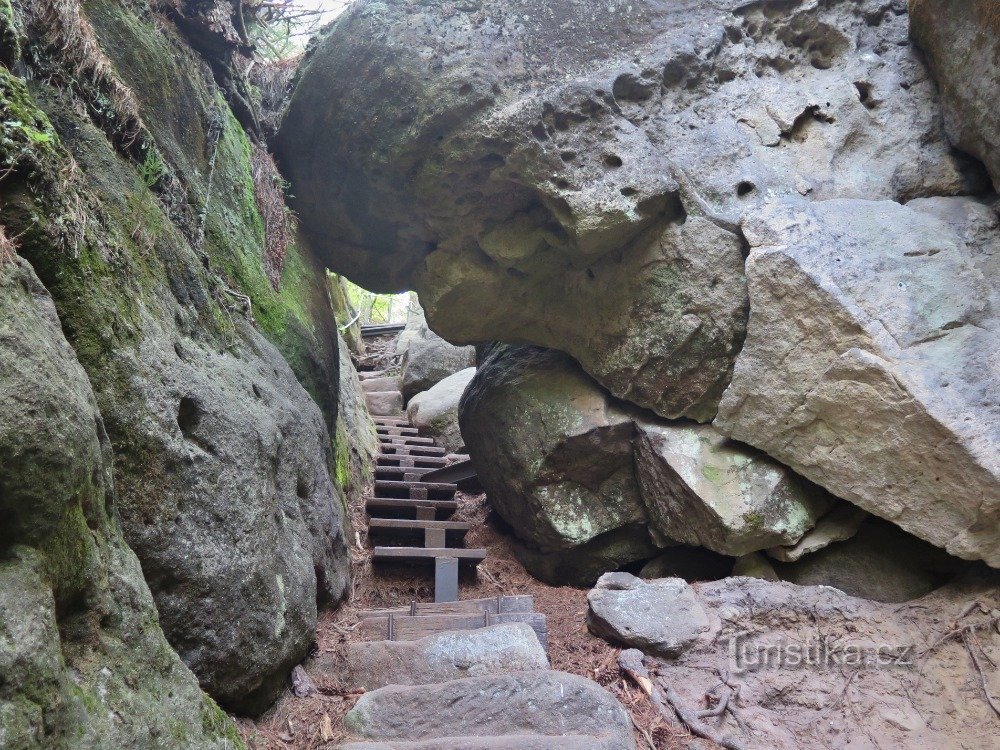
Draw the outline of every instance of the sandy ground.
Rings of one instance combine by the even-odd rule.
[[[569,587],[552,587],[533,579],[515,559],[507,537],[482,496],[459,495],[462,505],[454,520],[472,521],[475,529],[467,536],[466,546],[487,548],[488,556],[475,575],[464,576],[459,585],[462,599],[486,598],[501,595],[533,595],[536,610],[547,615],[551,668],[589,677],[607,688],[630,710],[635,725],[637,746],[642,750],[671,750],[690,747],[709,748],[710,744],[695,740],[684,727],[665,723],[634,684],[625,680],[617,665],[619,650],[590,634],[586,627],[586,590]],[[319,673],[307,663],[307,667],[320,693],[307,698],[295,698],[289,690],[276,706],[257,721],[239,721],[241,732],[251,750],[310,750],[333,747],[346,736],[341,721],[360,695],[346,693],[333,676]],[[365,516],[358,507],[351,512],[361,546],[353,549],[354,586],[350,602],[335,611],[321,613],[314,654],[336,652],[355,636],[359,610],[406,605],[413,601],[433,601],[431,570],[401,567],[372,569],[367,548]]]

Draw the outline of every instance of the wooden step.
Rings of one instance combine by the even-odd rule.
[[[373,416],[373,420],[377,426],[410,426],[407,416],[384,416],[379,415]]]
[[[447,482],[456,484],[462,490],[468,492],[482,492],[482,487],[479,481],[477,472],[470,459],[465,459],[440,468],[421,477],[421,481]]]
[[[533,628],[542,646],[547,649],[547,622],[544,614],[534,612],[497,614],[486,612],[474,614],[443,614],[408,616],[397,617],[393,615],[369,618],[362,621],[358,630],[368,640],[384,640],[407,641],[414,640],[438,633],[457,630],[472,630],[499,624],[523,622]]]
[[[434,517],[440,519],[447,518],[458,510],[458,502],[453,500],[415,500],[400,498],[386,498],[377,497],[369,499],[366,503],[366,510],[371,517],[410,518],[417,518],[418,509],[427,508],[434,512]]]
[[[402,426],[390,426],[377,426],[377,433],[381,436],[418,436],[419,432],[417,428]]]
[[[443,614],[479,614],[487,612],[494,614],[507,613],[524,613],[534,611],[534,598],[529,595],[516,595],[514,596],[501,596],[490,598],[464,600],[445,603],[423,602],[411,602],[409,606],[362,611],[358,613],[360,618],[386,617],[390,614],[397,616]]]
[[[374,486],[376,493],[381,497],[398,497],[416,499],[451,499],[457,490],[457,485],[445,483],[432,483],[420,481],[391,480],[385,479],[376,479]]]
[[[443,457],[449,454],[444,447],[415,445],[395,445],[381,444],[380,448],[382,455],[411,456],[434,456]]]
[[[436,469],[433,467],[423,467],[381,466],[377,466],[375,473],[376,479],[395,480],[403,480],[407,474],[415,474],[421,476]]]
[[[447,458],[434,456],[410,456],[389,454],[377,456],[377,467],[399,467],[401,460],[409,460],[413,461],[414,467],[437,468],[447,465]]]
[[[409,436],[399,436],[379,435],[379,441],[383,444],[397,445],[422,446],[431,446],[435,444],[434,439],[429,437]]]
[[[447,542],[460,543],[472,526],[470,523],[450,521],[376,518],[371,518],[369,522],[369,536],[418,536],[422,538],[437,539],[442,546]],[[436,546],[426,541],[424,546]]]
[[[396,547],[376,546],[373,550],[373,560],[377,562],[394,562],[414,564],[432,563],[439,558],[453,558],[458,560],[460,564],[474,567],[484,560],[487,554],[486,549],[407,547]]]

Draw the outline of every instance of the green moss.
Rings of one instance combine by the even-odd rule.
[[[154,188],[164,175],[166,170],[162,155],[157,149],[151,149],[143,162],[139,167],[139,171],[140,177],[147,188]]]
[[[0,109],[3,113],[3,118],[0,122],[0,166],[6,168],[51,171],[59,156],[59,139],[49,119],[33,100],[24,82],[0,66]]]
[[[23,38],[23,33],[17,20],[10,0],[0,0],[0,63],[11,67],[20,58]]]
[[[702,470],[702,474],[708,481],[716,485],[721,485],[724,480],[724,475],[717,467],[709,465],[703,465]]]
[[[232,719],[207,695],[203,695],[201,713],[202,729],[205,735],[211,737],[222,737],[226,739],[234,750],[245,750],[245,746]]]
[[[352,479],[350,471],[351,459],[351,452],[350,448],[351,442],[343,420],[337,420],[336,436],[334,442],[336,477],[339,486],[343,489],[347,489],[351,484]]]
[[[58,609],[60,604],[80,595],[85,591],[92,567],[94,554],[93,542],[81,506],[75,503],[67,509],[62,521],[53,533],[39,546],[44,556],[44,572],[53,590]]]

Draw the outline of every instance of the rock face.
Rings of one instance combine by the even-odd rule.
[[[337,602],[349,581],[343,489],[338,483],[331,435],[339,414],[339,361],[336,328],[325,278],[293,231],[273,254],[272,216],[262,219],[263,188],[278,180],[266,153],[251,143],[203,60],[170,22],[115,0],[88,0],[84,6],[14,2],[18,28],[27,31],[21,67],[31,73],[27,84],[0,65],[0,105],[17,110],[17,119],[0,117],[0,170],[17,176],[0,184],[0,216],[54,301],[65,334],[92,386],[114,456],[114,486],[123,535],[140,560],[166,637],[209,692],[232,710],[254,713],[266,707],[283,686],[289,668],[304,657],[314,634],[318,602]],[[136,593],[133,611],[123,616],[155,632],[153,609]],[[181,732],[194,733],[201,722],[184,717]],[[143,719],[125,705],[120,712],[129,724]]]
[[[475,365],[475,347],[458,347],[449,343],[428,328],[422,309],[418,305],[408,316],[407,326],[401,334],[396,351],[403,350],[402,371],[402,390],[404,398],[407,402],[417,394],[428,390],[449,376]]]
[[[1000,190],[1000,106],[996,94],[997,57],[1000,52],[1000,14],[991,0],[909,0],[910,33],[924,53],[940,89],[946,131],[950,141],[958,148],[981,159],[989,171],[995,187]]]
[[[682,424],[661,424],[639,421],[637,425],[636,450],[636,473],[641,494],[650,515],[650,528],[655,538],[702,546],[725,555],[739,556],[773,546],[796,543],[834,502],[830,495],[759,452],[728,440],[713,427]]]
[[[595,540],[602,535],[646,520],[632,469],[632,439],[634,427],[630,414],[591,381],[570,358],[557,352],[530,347],[496,346],[486,357],[463,395],[460,410],[461,431],[493,508],[514,528],[517,535],[544,553],[570,549]]]
[[[829,545],[792,563],[771,563],[780,579],[803,585],[822,585],[834,587],[854,596],[881,602],[901,602],[913,600],[936,589],[952,578],[967,564],[948,555],[941,550],[902,531],[898,527],[876,518],[869,518],[850,540]]]
[[[120,748],[124,750],[241,747],[234,725],[199,688],[195,678],[168,645],[156,620],[156,609],[138,562],[121,537],[112,472],[112,451],[90,382],[62,331],[52,299],[25,260],[0,257],[0,518],[0,736],[0,746],[12,748]]]
[[[279,151],[298,198],[297,208],[312,236],[325,238],[330,263],[370,285],[417,289],[434,329],[453,342],[526,341],[566,351],[613,394],[671,417],[711,419],[743,338],[746,307],[738,218],[770,198],[804,195],[817,199],[860,197],[897,200],[974,192],[985,187],[983,170],[950,150],[937,115],[936,87],[909,41],[903,3],[882,0],[770,3],[721,2],[582,4],[574,0],[483,0],[463,6],[370,2],[353,5],[306,62],[278,138]]]
[[[464,446],[458,420],[459,404],[464,391],[476,373],[474,366],[449,376],[436,384],[427,391],[418,394],[411,399],[407,407],[407,413],[410,424],[435,439],[450,452],[459,452]]]
[[[661,656],[672,656],[681,652],[700,635],[709,629],[708,617],[686,582],[679,578],[667,578],[645,581],[627,573],[608,573],[603,575],[588,595],[588,628],[598,636]]]
[[[814,528],[809,531],[796,543],[792,545],[776,547],[767,550],[767,554],[774,559],[784,562],[792,562],[837,542],[844,541],[853,537],[868,517],[868,512],[842,501],[819,520]]]
[[[720,735],[732,735],[750,748],[842,750],[851,747],[980,747],[984,730],[997,721],[979,689],[980,683],[962,638],[941,638],[953,628],[957,617],[961,627],[976,626],[985,652],[995,659],[1000,647],[1000,637],[988,624],[1000,608],[1000,582],[995,571],[986,576],[965,578],[905,606],[861,600],[827,587],[799,586],[740,577],[691,586],[712,624],[710,631],[679,656],[655,663],[664,683],[673,687],[682,706],[694,711],[703,706],[706,690],[721,698],[732,688],[718,688],[718,673],[728,673],[739,687],[739,722],[728,712],[711,722]],[[858,716],[874,717],[862,727]],[[845,675],[857,674],[845,689]],[[969,602],[981,603],[969,613]],[[995,695],[995,675],[989,679]]]
[[[513,623],[474,630],[446,632],[414,641],[392,641],[358,642],[348,644],[342,665],[332,665],[334,669],[344,673],[344,684],[349,690],[368,691],[388,685],[413,685],[444,682],[457,679],[549,669],[548,659],[532,628],[524,623]]]
[[[843,498],[960,557],[1000,565],[1000,420],[997,311],[995,214],[973,200],[955,198],[915,201],[905,207],[893,202],[834,200],[811,204],[784,200],[745,219],[744,230],[752,249],[746,265],[752,307],[747,338],[715,424],[725,433],[758,447]]]
[[[390,686],[364,694],[344,719],[345,728],[357,735],[393,746],[400,742],[436,741],[432,747],[467,748],[488,748],[487,738],[525,737],[522,744],[499,744],[495,747],[582,748],[589,750],[635,750],[630,716],[617,700],[597,684],[579,676],[553,671],[537,671],[504,676],[487,676],[420,686]],[[449,745],[445,738],[464,738]]]

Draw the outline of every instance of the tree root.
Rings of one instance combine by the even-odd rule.
[[[701,721],[701,713],[686,708],[671,686],[658,686],[652,680],[643,662],[643,655],[638,649],[629,649],[622,652],[619,658],[619,666],[640,688],[645,693],[659,713],[672,722],[676,716],[696,735],[709,740],[729,750],[747,750],[747,746],[740,741],[728,735],[724,736]],[[720,700],[721,709],[717,715],[722,715],[736,689],[731,687],[724,700]]]

